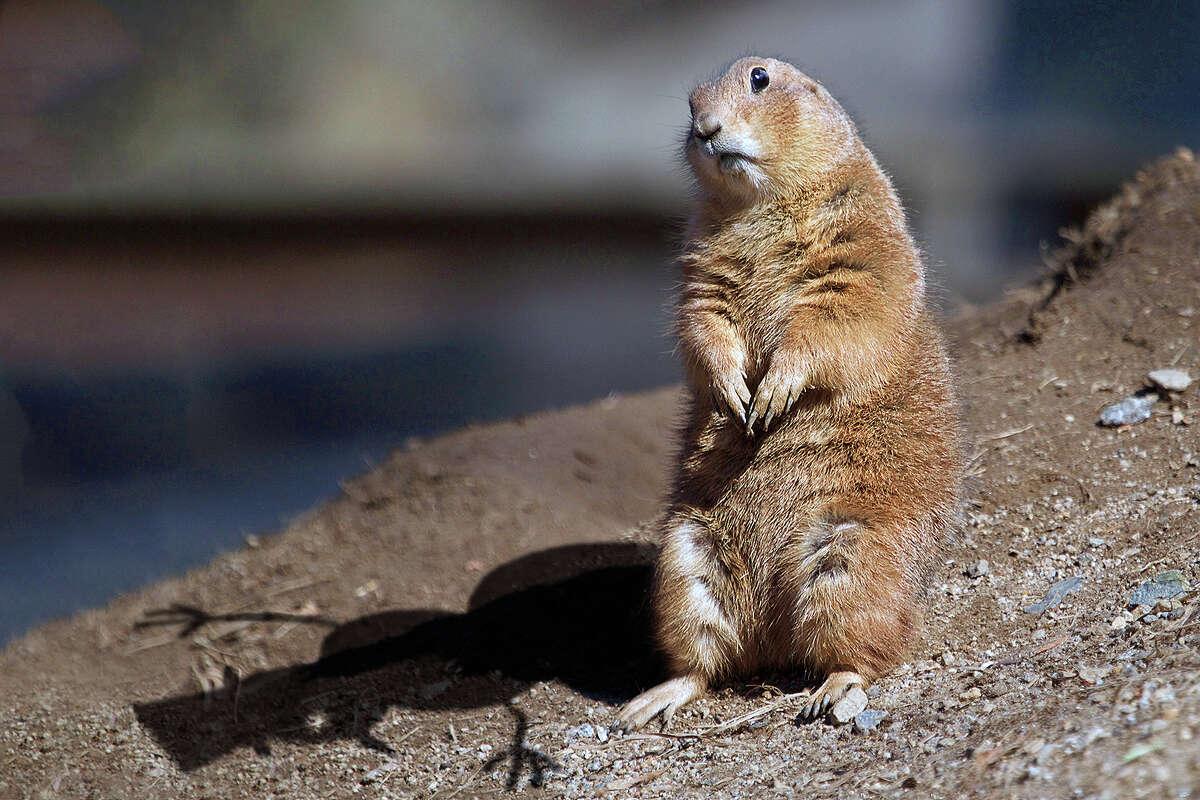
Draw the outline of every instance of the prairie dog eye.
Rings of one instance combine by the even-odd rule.
[[[767,87],[770,81],[770,77],[765,69],[761,67],[754,67],[750,73],[750,87],[752,92],[756,93],[760,92]]]

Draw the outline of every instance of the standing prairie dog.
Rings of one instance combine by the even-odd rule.
[[[696,177],[698,196],[681,261],[684,277],[678,308],[678,336],[692,397],[682,428],[679,461],[670,505],[661,524],[662,545],[653,592],[657,637],[674,677],[634,698],[618,714],[617,728],[634,730],[660,714],[664,721],[719,679],[763,670],[803,668],[824,678],[803,711],[810,718],[821,714],[855,685],[865,687],[902,661],[919,633],[928,578],[956,519],[961,469],[956,404],[944,345],[927,309],[923,265],[893,187],[840,105],[822,86],[789,64],[769,58],[743,58],[720,78],[693,90],[685,155]]]

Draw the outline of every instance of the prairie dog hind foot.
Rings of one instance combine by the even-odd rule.
[[[815,719],[824,714],[846,695],[849,690],[855,686],[864,687],[868,684],[866,679],[857,672],[849,671],[832,672],[823,683],[811,695],[809,701],[799,712],[799,717],[808,720]]]
[[[627,703],[618,713],[614,730],[627,733],[639,729],[657,716],[662,715],[662,725],[666,725],[677,710],[703,693],[706,683],[697,676],[686,675],[671,679],[642,693]]]

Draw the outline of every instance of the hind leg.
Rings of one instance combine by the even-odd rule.
[[[661,715],[663,726],[669,721],[677,710],[704,693],[708,684],[699,674],[687,674],[664,682],[640,694],[619,710],[614,730],[626,732],[638,729],[656,717]]]
[[[896,547],[914,544],[904,531],[875,527],[860,518],[829,514],[792,545],[785,563],[793,608],[793,634],[798,660],[827,676],[800,714],[809,719],[823,714],[855,686],[864,687],[901,662],[916,635],[921,615],[913,580],[915,563],[906,563],[906,552]],[[907,554],[910,562],[921,558],[920,549]]]
[[[677,710],[705,692],[712,681],[727,670],[741,647],[733,610],[728,606],[733,595],[731,583],[738,576],[721,557],[710,532],[703,523],[691,518],[670,519],[664,531],[663,546],[657,569],[654,599],[659,644],[665,653],[675,677],[635,697],[618,712],[615,728],[624,731],[635,730],[661,714],[664,725]]]

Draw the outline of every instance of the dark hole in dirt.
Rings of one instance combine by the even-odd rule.
[[[634,543],[562,546],[523,557],[491,571],[474,591],[467,614],[454,614],[422,609],[394,611],[363,617],[336,627],[323,641],[321,657],[316,662],[246,675],[221,692],[188,694],[133,706],[139,720],[183,770],[194,770],[242,746],[267,754],[274,740],[319,742],[355,738],[368,748],[390,750],[370,729],[393,706],[420,709],[470,708],[504,704],[530,682],[557,680],[589,698],[620,703],[659,678],[662,670],[651,644],[646,600],[655,548]],[[203,623],[219,619],[193,610],[184,633],[197,631],[196,613]]]

